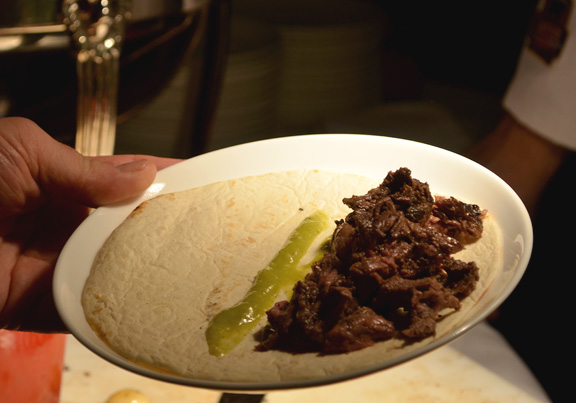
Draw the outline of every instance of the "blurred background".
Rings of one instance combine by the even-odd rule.
[[[495,0],[472,2],[400,2],[385,0],[316,1],[264,0],[142,0],[132,2],[121,55],[116,153],[150,153],[158,155],[184,157],[243,142],[282,135],[331,132],[368,133],[409,138],[463,152],[481,136],[490,131],[501,116],[500,99],[510,80],[535,1],[512,0],[504,3]],[[69,144],[74,144],[77,84],[74,47],[62,19],[61,0],[24,1],[4,0],[0,17],[0,115],[29,116],[53,136]]]
[[[203,109],[213,110],[218,89],[216,77],[222,72],[228,38],[229,10],[228,1],[212,0],[122,0],[128,10],[119,66],[117,152],[147,152],[167,156],[182,148],[175,145],[176,137],[191,142],[189,133],[206,131],[192,127],[204,124],[214,114]],[[23,116],[32,119],[54,137],[73,146],[75,141],[78,88],[76,57],[78,50],[66,23],[63,9],[69,5],[97,15],[110,6],[108,0],[7,0],[2,2],[0,13],[0,116]],[[190,156],[191,150],[177,152],[182,157]],[[192,105],[201,97],[204,103]],[[97,16],[89,16],[94,22]]]
[[[339,0],[132,0],[120,61],[116,153],[139,153],[184,158],[231,145],[278,136],[317,133],[369,133],[417,140],[464,154],[475,142],[494,128],[504,113],[500,102],[513,73],[536,0],[443,1]],[[3,0],[0,6],[0,116],[22,116],[30,118],[56,139],[73,146],[76,130],[77,81],[76,50],[62,18],[62,0]],[[500,327],[537,374],[546,375],[530,357],[533,345],[512,328]]]

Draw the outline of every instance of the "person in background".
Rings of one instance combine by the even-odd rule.
[[[535,240],[531,261],[524,277],[509,299],[501,306],[493,323],[513,345],[539,379],[553,401],[561,401],[570,395],[568,373],[559,363],[568,358],[568,351],[574,351],[568,329],[574,302],[569,278],[573,264],[572,251],[575,239],[572,228],[576,225],[575,213],[571,212],[572,200],[570,192],[576,171],[574,152],[576,148],[576,17],[572,0],[546,0],[539,3],[513,78],[502,101],[506,115],[496,129],[479,143],[471,152],[469,156],[504,179],[521,197],[532,216]]]
[[[543,190],[565,160],[572,150],[576,149],[576,116],[574,109],[576,102],[576,34],[570,35],[576,28],[576,20],[570,0],[546,0],[537,10],[513,79],[505,95],[503,104],[507,114],[495,131],[485,138],[473,151],[470,156],[489,168],[493,169],[515,189],[523,199],[530,211],[534,213]]]
[[[176,160],[147,156],[121,155],[102,157],[85,157],[69,147],[57,141],[30,120],[10,117],[0,119],[0,328],[42,332],[67,332],[54,307],[51,284],[54,267],[59,254],[70,235],[87,216],[91,208],[122,201],[138,194],[145,190],[154,180],[157,170],[173,164]]]

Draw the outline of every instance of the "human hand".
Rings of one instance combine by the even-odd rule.
[[[497,174],[511,186],[523,201],[531,215],[536,214],[541,197],[548,184],[569,154],[568,150],[552,143],[524,126],[510,115],[506,114],[494,131],[489,134],[468,153],[469,157]]]
[[[55,140],[30,120],[19,118],[1,118],[0,123],[0,328],[45,332],[62,332],[66,330],[56,311],[52,297],[52,277],[55,264],[61,250],[71,234],[87,216],[91,208],[121,201],[136,195],[145,190],[154,180],[157,170],[173,164],[179,160],[146,156],[126,155],[99,157],[84,157],[73,149]]]

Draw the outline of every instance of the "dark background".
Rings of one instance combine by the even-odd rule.
[[[412,1],[372,0],[383,8],[387,17],[386,36],[382,49],[384,64],[383,99],[387,101],[419,99],[430,82],[456,90],[448,92],[448,104],[455,105],[454,112],[459,113],[457,106],[476,96],[486,100],[486,118],[477,131],[486,134],[497,123],[501,113],[500,101],[513,75],[519,53],[535,6],[536,0],[436,1]],[[510,298],[505,302],[492,322],[512,344],[542,383],[554,401],[564,400],[569,383],[559,375],[558,358],[568,361],[566,346],[571,344],[566,322],[566,301],[569,296],[565,279],[556,274],[558,269],[567,270],[570,257],[562,253],[571,249],[571,238],[558,235],[558,200],[565,200],[565,185],[571,182],[574,162],[570,160],[547,191],[538,216],[534,217],[535,235],[535,248],[532,261],[525,277]],[[7,54],[0,52],[0,94],[11,99],[9,114],[29,117],[54,136],[68,142],[72,140],[75,129],[75,73],[73,49],[64,49],[46,54]],[[153,94],[157,89],[153,86],[164,84],[150,79],[158,71],[172,72],[177,68],[158,61],[179,59],[181,45],[176,42],[155,55],[139,61],[139,67],[133,67],[129,74],[121,77],[120,110],[128,110],[145,96],[135,100],[129,95],[141,91]],[[574,215],[562,215],[562,227],[572,225]],[[141,78],[131,72],[142,72]]]

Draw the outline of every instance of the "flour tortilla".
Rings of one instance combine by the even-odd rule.
[[[98,335],[113,349],[121,355],[144,366],[198,380],[261,383],[317,378],[366,367],[396,357],[433,340],[433,337],[409,346],[396,339],[379,343],[372,347],[346,354],[319,356],[315,354],[291,354],[277,351],[255,352],[256,339],[250,336],[223,358],[209,355],[204,332],[212,316],[242,299],[256,275],[282,247],[292,231],[309,215],[317,209],[323,209],[336,220],[345,217],[351,210],[341,202],[343,198],[362,194],[379,185],[383,178],[369,178],[356,175],[312,170],[297,170],[225,181],[177,193],[162,195],[143,203],[112,233],[97,255],[83,292],[82,301],[87,320]],[[479,266],[481,278],[476,291],[464,301],[461,311],[446,317],[438,324],[436,338],[444,335],[461,322],[462,316],[486,290],[501,265],[501,248],[500,233],[495,223],[488,217],[482,240],[460,253],[463,260],[475,260]],[[334,224],[317,242],[303,261],[311,259],[317,247],[334,229]],[[267,323],[264,317],[261,328]]]

